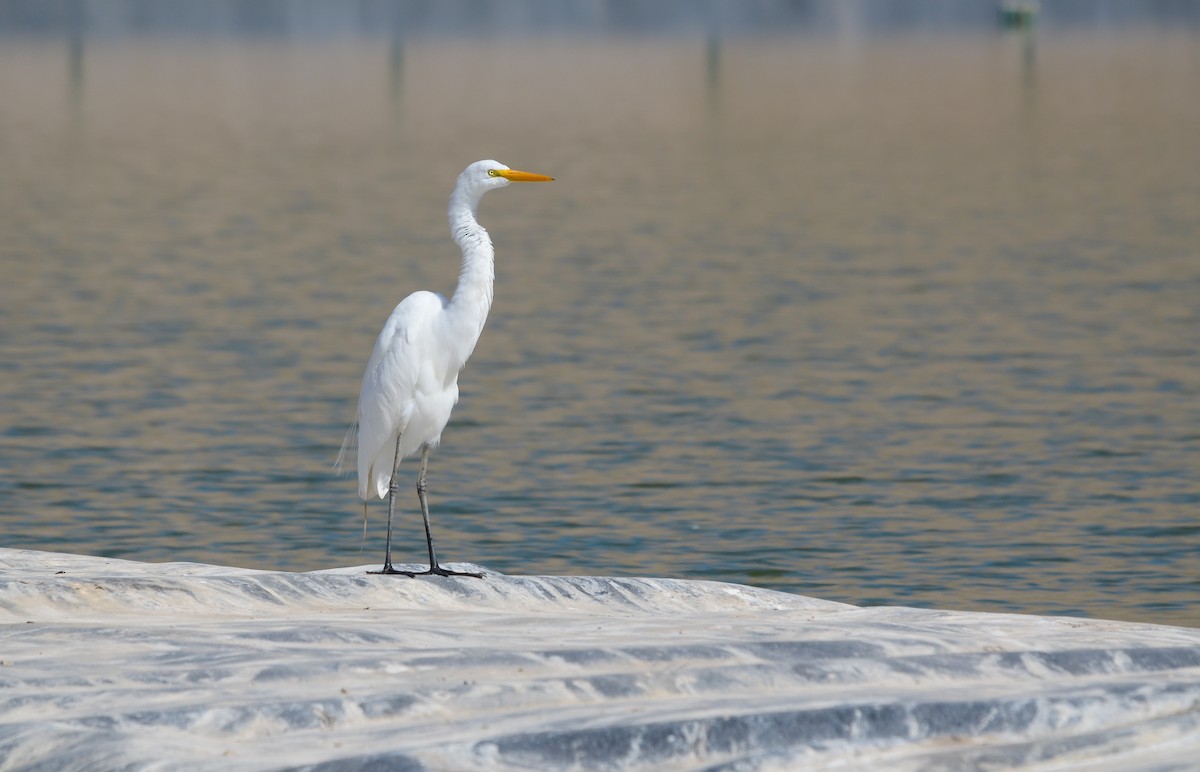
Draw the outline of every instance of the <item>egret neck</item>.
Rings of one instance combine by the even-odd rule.
[[[452,196],[448,212],[452,238],[462,250],[462,260],[458,284],[446,309],[447,319],[451,327],[462,333],[461,343],[467,345],[460,353],[463,364],[470,355],[482,331],[493,300],[494,266],[494,249],[488,233],[475,217],[483,189],[460,189]]]

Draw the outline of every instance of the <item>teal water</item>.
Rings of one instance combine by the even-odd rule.
[[[380,560],[384,509],[372,507],[365,546],[354,482],[331,471],[376,333],[396,301],[415,289],[451,290],[458,266],[443,214],[455,174],[484,156],[559,178],[552,186],[515,187],[487,198],[480,214],[498,246],[496,306],[462,382],[462,400],[429,469],[434,526],[444,560],[470,560],[503,572],[673,576],[737,581],[853,603],[1084,615],[1200,626],[1200,99],[1200,47],[1194,30],[1132,29],[1091,33],[901,35],[867,38],[428,40],[112,39],[71,46],[52,40],[6,40],[0,50],[0,260],[0,544],[156,561],[198,561],[299,571]],[[396,546],[399,560],[424,560],[420,519],[407,481]]]

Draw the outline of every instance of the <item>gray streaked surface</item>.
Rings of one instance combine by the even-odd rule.
[[[1200,630],[1089,620],[852,606],[729,584],[661,579],[507,576],[426,580],[366,575],[361,567],[294,575],[193,564],[144,564],[81,556],[2,549],[0,556],[0,749],[9,769],[123,768],[157,764],[192,769],[702,769],[887,768],[891,769],[1038,768],[1040,764],[1089,764],[1092,769],[1149,769],[1191,763],[1200,745]]]
[[[301,570],[382,559],[382,508],[374,506],[364,553],[354,484],[330,473],[375,335],[397,300],[415,289],[449,290],[458,269],[443,213],[455,174],[483,156],[558,177],[547,189],[506,189],[481,209],[498,247],[496,307],[461,384],[463,397],[429,470],[433,516],[445,560],[472,560],[512,574],[653,575],[730,580],[856,603],[1075,614],[1197,625],[1200,483],[1200,219],[1200,63],[1195,30],[1130,27],[1090,34],[819,36],[381,40],[161,39],[5,40],[0,49],[0,260],[0,535],[5,546]],[[424,559],[410,466],[397,533],[398,559]]]

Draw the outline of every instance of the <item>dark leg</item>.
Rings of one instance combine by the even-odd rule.
[[[400,451],[400,435],[397,435],[396,452],[393,464],[393,468],[389,483],[387,531],[385,553],[385,562],[381,571],[367,573],[390,574],[400,574],[412,577],[413,572],[398,571],[392,566],[390,546],[392,535],[392,521],[395,509],[395,504],[398,487],[398,473],[401,460]]]
[[[430,566],[427,571],[417,573],[424,574],[430,574],[442,576],[467,576],[482,578],[482,574],[467,572],[458,572],[443,568],[437,561],[431,531],[426,492],[426,475],[429,451],[427,447],[423,447],[420,468],[417,484],[417,491],[424,523],[427,540]]]

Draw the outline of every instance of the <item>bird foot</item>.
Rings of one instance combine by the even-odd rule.
[[[409,577],[413,577],[417,574],[413,572],[396,570],[390,564],[386,564],[380,571],[368,571],[367,574],[380,575],[401,575]]]
[[[484,574],[480,573],[456,571],[444,568],[440,565],[436,564],[423,572],[417,572],[416,575],[435,575],[447,577],[450,576],[464,576],[484,579]]]
[[[389,564],[384,566],[382,570],[376,571],[368,571],[367,574],[382,575],[401,575],[410,577],[434,575],[443,577],[458,576],[472,577],[481,579],[484,578],[484,574],[480,573],[457,571],[447,569],[438,564],[433,565],[428,570],[415,572],[407,571],[403,571],[395,569]]]

